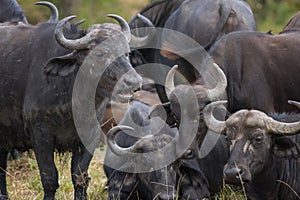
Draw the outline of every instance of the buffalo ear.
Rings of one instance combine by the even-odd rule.
[[[273,152],[275,156],[282,158],[295,159],[300,161],[300,148],[299,144],[294,140],[296,140],[295,137],[289,136],[278,136],[274,138],[275,143],[273,147]]]
[[[57,57],[52,58],[45,64],[44,69],[44,74],[52,76],[67,76],[74,72],[74,71],[76,68],[76,64],[77,60],[76,53],[73,51],[72,53]]]

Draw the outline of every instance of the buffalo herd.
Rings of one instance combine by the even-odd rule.
[[[33,25],[28,22],[23,10],[16,0],[0,0],[0,200],[9,199],[6,181],[8,155],[15,151],[22,152],[32,149],[37,161],[44,193],[43,200],[54,200],[59,184],[58,172],[54,160],[54,152],[72,152],[71,169],[75,200],[88,199],[87,191],[89,182],[88,168],[96,148],[103,143],[107,145],[103,166],[107,181],[108,200],[135,200],[176,200],[196,200],[214,198],[226,183],[242,188],[246,199],[255,200],[295,200],[300,198],[300,89],[300,13],[294,14],[278,34],[259,32],[250,6],[243,0],[159,0],[146,6],[128,22],[118,15],[108,14],[120,24],[109,23],[95,24],[86,29],[80,28],[82,21],[72,22],[76,16],[59,19],[58,11],[54,4],[44,1],[35,3],[49,8],[51,15],[48,21]],[[141,66],[147,67],[141,71]]]

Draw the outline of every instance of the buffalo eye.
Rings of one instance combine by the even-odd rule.
[[[231,146],[232,145],[232,141],[227,135],[225,138],[227,142],[227,144]]]
[[[262,136],[258,136],[255,138],[255,142],[258,144],[260,144],[262,142],[263,138]]]
[[[226,134],[225,138],[227,142],[228,140],[228,136]]]
[[[184,156],[182,156],[186,159],[190,159],[194,158],[194,154],[193,150],[189,149],[184,153]]]

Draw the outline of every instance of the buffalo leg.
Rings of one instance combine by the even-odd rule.
[[[88,169],[90,162],[92,158],[92,155],[86,148],[82,147],[77,148],[79,149],[73,150],[72,162],[71,165],[72,180],[74,187],[74,199],[77,200],[86,200],[87,198],[87,189],[89,182],[90,178],[88,176]]]
[[[8,199],[6,185],[6,172],[7,164],[7,160],[8,150],[7,152],[4,148],[0,147],[0,200],[4,200]]]
[[[34,151],[37,161],[40,173],[42,183],[44,190],[44,200],[53,200],[55,197],[55,193],[58,187],[59,187],[58,180],[58,174],[54,161],[54,143],[52,138],[46,137],[44,136],[50,134],[40,134],[40,137],[34,137]]]

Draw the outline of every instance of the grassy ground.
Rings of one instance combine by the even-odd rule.
[[[43,199],[43,190],[40,179],[37,163],[34,155],[32,151],[25,153],[20,159],[9,161],[7,170],[8,172],[7,179],[9,196],[11,200],[39,200]],[[105,186],[106,179],[103,170],[103,151],[97,150],[89,168],[89,174],[92,178],[88,190],[88,195],[90,200],[97,200],[106,199]],[[55,154],[55,159],[56,165],[59,172],[59,182],[60,186],[56,194],[56,200],[68,200],[73,199],[73,186],[71,181],[70,164],[71,156],[70,152],[62,155]]]
[[[33,152],[31,151],[25,153],[20,159],[9,161],[7,170],[8,172],[7,178],[9,195],[11,200],[42,200],[43,196],[43,189],[41,183],[37,164]],[[106,178],[103,171],[103,164],[104,150],[97,149],[94,157],[89,168],[89,173],[91,180],[88,190],[88,194],[89,200],[103,200],[107,199],[106,186],[105,187]],[[55,154],[55,160],[59,173],[59,182],[60,186],[56,194],[56,200],[68,200],[73,199],[73,186],[71,180],[70,167],[71,153],[67,153],[62,155]],[[212,200],[246,200],[245,196],[242,190],[233,187],[228,185],[225,185],[220,193],[215,196]]]

